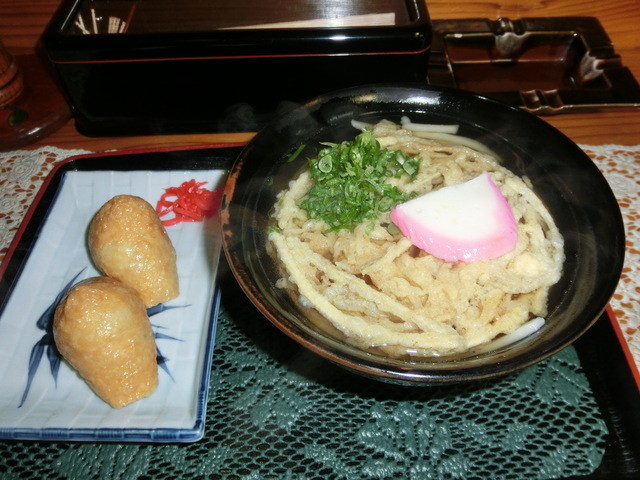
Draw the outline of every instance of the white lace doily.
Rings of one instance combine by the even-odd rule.
[[[591,157],[603,173],[615,194],[623,216],[626,235],[626,248],[623,272],[617,289],[610,303],[615,312],[622,331],[638,366],[640,367],[640,225],[640,145],[629,146],[613,145],[579,145]]]
[[[618,200],[625,222],[627,248],[623,274],[611,303],[637,365],[640,365],[640,231],[640,145],[632,146],[608,145],[580,145],[583,150],[594,160],[609,182]],[[44,147],[33,151],[23,150],[0,153],[0,259],[3,258],[26,212],[47,175],[57,163],[69,157],[90,152],[83,150],[65,150],[52,147]]]
[[[91,152],[84,150],[65,150],[53,147],[43,147],[32,151],[24,150],[5,152],[0,152],[0,258],[4,257],[8,247],[20,225],[23,218],[46,177],[57,163],[72,156]]]

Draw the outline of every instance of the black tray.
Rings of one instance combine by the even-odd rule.
[[[589,331],[573,343],[608,431],[604,455],[601,463],[591,475],[582,478],[595,480],[640,479],[640,377],[611,309],[608,309]],[[323,371],[339,378],[328,385],[347,384],[352,391],[372,392],[377,382],[355,376],[306,351],[277,332],[244,297],[223,259],[218,270],[219,285],[222,290],[221,306],[226,315],[238,314],[235,322],[244,326],[250,341],[253,337],[270,344],[271,364],[282,362],[282,369],[288,369],[291,358],[305,358],[313,368],[308,372],[307,381],[311,381]],[[66,471],[55,461],[64,451],[70,455],[74,448],[78,455],[90,456],[98,454],[106,455],[111,451],[98,444],[82,444],[12,441],[1,441],[0,446],[0,472],[4,472],[7,478],[42,478],[43,474],[56,472],[56,478],[72,478],[73,472]],[[167,149],[147,151],[142,153],[116,153],[100,156],[99,165],[104,165],[107,158],[113,167],[150,169],[159,168],[169,160],[173,166],[178,163],[188,169],[229,166],[240,150],[240,146],[221,148],[205,146],[186,149]],[[57,187],[55,174],[41,191],[37,207],[31,211],[3,264],[4,276],[1,284],[5,294],[23,265],[24,254],[28,252]],[[188,450],[180,454],[184,460],[195,466],[206,453],[199,442],[180,446]],[[175,466],[160,463],[150,465],[147,472],[137,471],[137,478],[160,478]],[[209,431],[204,443],[219,446],[225,439],[223,431]],[[224,478],[224,469],[217,465],[208,478]],[[213,421],[219,412],[213,408],[210,399],[209,420]],[[223,349],[236,348],[233,343],[218,346]],[[122,453],[127,448],[144,448],[131,445],[122,447]],[[216,391],[217,397],[227,395],[222,391]],[[97,473],[90,478],[99,478]],[[379,393],[381,400],[385,394]]]

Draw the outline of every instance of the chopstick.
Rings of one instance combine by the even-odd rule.
[[[107,33],[108,34],[120,34],[126,32],[134,14],[136,7],[135,3],[129,10],[126,20],[118,16],[112,15],[108,15],[106,23],[102,20],[106,17],[102,17],[98,11],[97,13],[95,8],[90,8],[89,12],[90,20],[90,28],[88,28],[82,13],[78,13],[74,24],[80,32],[84,35]],[[106,24],[106,30],[102,28],[102,24]]]

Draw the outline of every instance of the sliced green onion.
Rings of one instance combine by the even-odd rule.
[[[329,173],[331,171],[333,162],[331,156],[327,155],[325,155],[319,160],[318,164],[318,168],[321,172],[325,173]]]
[[[301,144],[290,156],[289,155],[288,162],[291,162],[295,160],[300,154],[304,149],[306,146],[305,144]]]
[[[322,143],[324,147],[315,158],[309,159],[310,172],[314,181],[313,185],[299,203],[311,218],[324,220],[329,226],[328,232],[354,228],[365,220],[373,220],[382,212],[388,212],[396,205],[405,201],[408,196],[387,182],[390,178],[408,175],[413,178],[419,169],[420,156],[409,157],[400,152],[382,148],[370,129],[366,129],[353,140],[338,144],[326,142]]]

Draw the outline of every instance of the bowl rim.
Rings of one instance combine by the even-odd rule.
[[[533,114],[480,95],[452,88],[419,84],[372,84],[343,89],[321,95],[273,119],[248,142],[230,168],[225,186],[220,213],[223,249],[233,275],[249,299],[268,320],[285,334],[306,348],[342,367],[368,377],[385,380],[394,383],[415,385],[451,383],[461,381],[486,379],[516,371],[550,357],[572,343],[591,327],[604,311],[614,291],[622,272],[625,245],[623,219],[613,192],[602,174],[582,149],[564,134],[548,123]],[[233,219],[230,211],[245,161],[254,149],[259,147],[262,138],[271,134],[278,123],[301,112],[314,112],[330,101],[352,102],[373,92],[420,95],[426,93],[452,96],[466,102],[480,102],[514,116],[514,121],[521,119],[553,136],[566,149],[587,160],[592,175],[599,179],[601,188],[608,192],[609,209],[617,231],[613,232],[616,240],[612,247],[617,252],[610,281],[603,287],[597,304],[591,306],[589,318],[573,321],[560,337],[549,340],[538,338],[536,350],[524,352],[536,354],[525,358],[518,356],[498,359],[494,362],[478,365],[434,368],[422,359],[416,364],[408,364],[401,368],[388,368],[375,360],[379,358],[346,344],[344,348],[332,348],[331,342],[317,343],[307,330],[289,319],[283,320],[281,311],[260,299],[264,293],[255,283],[243,267],[243,252],[239,242],[234,243],[231,234]]]

